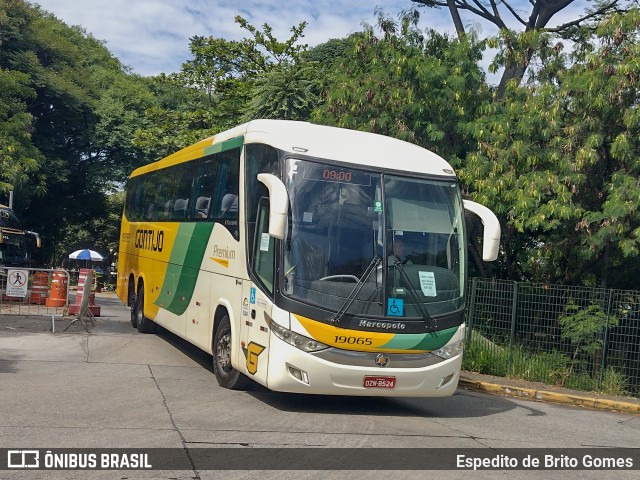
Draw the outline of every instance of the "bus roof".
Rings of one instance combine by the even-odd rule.
[[[133,172],[133,176],[177,163],[205,156],[205,149],[219,143],[243,136],[245,143],[264,143],[284,151],[325,159],[345,162],[356,165],[443,176],[455,176],[452,167],[440,156],[424,148],[390,137],[371,133],[296,121],[280,120],[253,120],[198,142],[175,153],[158,162],[139,168]]]

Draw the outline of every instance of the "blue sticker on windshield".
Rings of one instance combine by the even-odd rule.
[[[404,316],[404,300],[395,298],[389,298],[387,308],[387,316]]]

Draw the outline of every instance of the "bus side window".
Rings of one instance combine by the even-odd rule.
[[[240,234],[238,218],[238,212],[239,198],[238,200],[239,185],[240,156],[242,149],[239,147],[215,154],[216,162],[218,166],[218,173],[216,181],[214,193],[211,199],[209,218],[213,218],[216,222],[224,226],[232,235],[238,241]]]
[[[240,148],[220,153],[219,168],[219,174],[216,189],[215,202],[213,208],[213,216],[218,219],[238,219],[238,213],[239,174],[239,161],[241,149]]]
[[[213,194],[217,178],[217,173],[218,167],[215,156],[210,156],[199,159],[197,167],[197,172],[194,179],[191,205],[193,206],[189,214],[189,218],[193,220],[198,219],[206,219],[209,214],[210,199]]]
[[[254,272],[269,293],[273,294],[274,274],[275,268],[274,263],[275,259],[274,250],[275,252],[274,238],[270,236],[268,232],[269,218],[269,199],[263,196],[258,203],[257,216],[252,264]]]
[[[278,153],[273,147],[262,144],[248,144],[245,148],[245,188],[246,210],[247,242],[247,251],[253,251],[254,235],[259,201],[263,197],[268,197],[269,193],[267,189],[262,183],[257,180],[258,173],[269,173],[279,176],[279,164]]]

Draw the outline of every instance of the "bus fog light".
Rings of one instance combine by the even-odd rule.
[[[452,379],[454,375],[455,374],[450,374],[442,379],[440,383],[436,388],[438,389],[444,386],[449,383]]]
[[[308,377],[307,373],[289,364],[287,364],[287,368],[289,372],[293,377],[302,382],[308,385],[309,384]]]
[[[440,357],[444,359],[449,359],[455,357],[463,352],[464,345],[464,341],[461,340],[445,346],[437,350],[432,351],[433,354]]]

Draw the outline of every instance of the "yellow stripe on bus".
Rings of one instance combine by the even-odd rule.
[[[426,350],[411,348],[420,344],[426,334],[402,334],[382,332],[373,332],[354,330],[342,328],[320,322],[298,315],[292,315],[297,319],[307,332],[310,337],[327,345],[347,350],[369,352],[402,353],[422,353],[430,350]],[[388,348],[389,343],[398,346]]]

